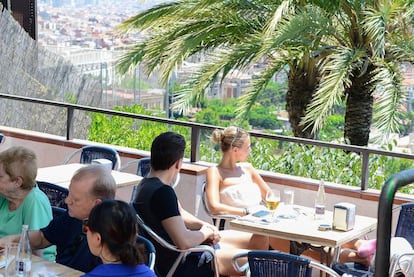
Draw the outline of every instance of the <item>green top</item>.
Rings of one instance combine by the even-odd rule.
[[[22,225],[26,224],[29,226],[29,230],[38,230],[48,225],[52,218],[52,209],[48,198],[38,187],[34,187],[27,195],[21,205],[16,210],[12,211],[9,210],[9,201],[0,195],[0,238],[9,235],[22,233]],[[55,260],[56,249],[54,245],[43,250],[43,258],[53,261]]]

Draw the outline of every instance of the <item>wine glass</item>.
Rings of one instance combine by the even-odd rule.
[[[278,206],[280,202],[280,191],[275,189],[270,189],[272,190],[268,190],[266,194],[266,198],[265,200],[266,206],[272,213],[272,221],[274,218],[274,212]]]

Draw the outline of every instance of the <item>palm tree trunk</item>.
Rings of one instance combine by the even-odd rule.
[[[316,91],[316,78],[309,79],[316,76],[309,76],[306,71],[298,68],[290,71],[288,75],[288,88],[286,96],[286,109],[288,113],[289,117],[289,121],[291,125],[292,130],[295,137],[314,139],[317,137],[317,134],[312,132],[313,125],[307,126],[307,128],[301,124],[301,119],[305,116],[307,107],[312,100],[314,91]]]
[[[353,145],[362,146],[367,146],[369,141],[370,127],[371,127],[373,110],[373,98],[371,88],[369,84],[370,76],[374,66],[369,66],[365,74],[359,77],[353,78],[351,87],[346,90],[347,98],[345,118],[345,126],[344,135],[345,141]]]

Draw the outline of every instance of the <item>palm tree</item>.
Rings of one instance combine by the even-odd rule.
[[[414,6],[412,1],[389,0],[385,1],[349,1],[341,0],[336,2],[340,5],[340,10],[331,18],[335,20],[336,32],[329,36],[330,41],[325,42],[331,46],[331,51],[323,60],[321,81],[312,101],[303,120],[303,124],[313,124],[315,130],[321,127],[334,104],[345,99],[346,103],[344,139],[352,144],[364,146],[368,144],[371,124],[374,115],[374,124],[382,134],[388,134],[396,130],[399,110],[404,100],[404,92],[402,88],[402,79],[400,67],[402,62],[413,62],[414,47],[412,33]]]
[[[245,69],[255,62],[264,60],[272,64],[271,70],[265,70],[262,75],[266,79],[256,85],[257,89],[241,98],[240,118],[246,116],[258,95],[273,75],[288,66],[289,86],[287,96],[287,109],[294,134],[299,137],[314,138],[315,134],[311,132],[312,128],[305,129],[300,123],[311,100],[317,85],[318,70],[315,61],[297,58],[305,55],[309,57],[310,53],[308,48],[302,47],[306,54],[300,52],[297,46],[275,56],[276,51],[288,46],[282,40],[280,44],[264,51],[263,45],[264,31],[269,22],[274,25],[285,14],[290,14],[291,6],[296,5],[294,1],[215,1],[211,0],[197,1],[185,1],[176,2],[163,4],[143,12],[121,24],[120,29],[127,32],[132,29],[151,34],[144,41],[139,43],[121,59],[118,67],[121,72],[126,72],[141,61],[145,63],[148,74],[157,69],[161,70],[162,81],[166,83],[176,65],[181,63],[185,58],[198,53],[205,55],[208,62],[188,80],[185,87],[175,95],[174,107],[181,112],[189,111],[190,106],[202,101],[205,91],[217,80],[222,80],[235,69]],[[304,25],[300,28],[309,28]]]
[[[254,82],[252,89],[241,98],[240,116],[246,115],[260,93],[274,74],[287,68],[289,83],[287,95],[287,109],[295,136],[314,138],[335,104],[347,98],[345,137],[353,144],[367,145],[372,115],[374,88],[381,87],[383,94],[379,103],[378,121],[380,129],[389,131],[395,129],[395,115],[402,98],[398,67],[398,61],[408,60],[412,52],[411,37],[405,26],[411,25],[412,4],[399,1],[347,1],[343,0],[297,1],[253,1],[185,0],[160,5],[143,12],[121,24],[121,29],[126,30],[136,29],[150,34],[148,38],[141,42],[122,58],[119,64],[121,71],[125,72],[140,61],[144,62],[149,73],[156,69],[161,71],[164,83],[168,80],[175,67],[188,57],[200,53],[206,56],[207,62],[192,77],[184,88],[175,95],[175,108],[185,112],[192,104],[202,101],[205,91],[217,80],[221,80],[234,69],[245,69],[254,62],[265,61],[267,66]],[[394,78],[384,78],[383,74]]]

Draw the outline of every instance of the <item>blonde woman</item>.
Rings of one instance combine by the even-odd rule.
[[[222,158],[220,162],[217,166],[210,167],[207,172],[206,195],[208,206],[213,214],[232,214],[242,216],[263,208],[261,203],[270,188],[256,170],[247,160],[251,152],[251,146],[250,135],[245,131],[237,127],[231,126],[221,130],[217,129],[212,132],[212,140],[219,145],[222,153]],[[263,244],[264,237],[262,236],[244,233],[245,240],[250,242],[248,248],[252,249],[256,249],[264,246],[259,244]],[[289,241],[273,238],[266,238],[271,247],[278,250],[289,251]]]

